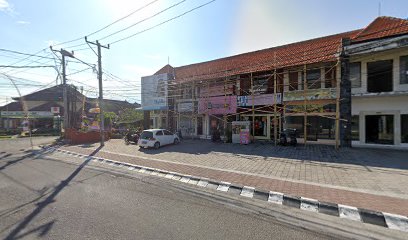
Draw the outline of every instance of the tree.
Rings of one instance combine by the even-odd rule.
[[[143,119],[143,113],[132,108],[128,108],[124,110],[120,113],[118,117],[118,121],[123,122],[135,122]]]

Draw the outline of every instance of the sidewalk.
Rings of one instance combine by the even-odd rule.
[[[197,140],[185,141],[179,145],[171,146],[166,146],[158,150],[141,150],[135,145],[125,145],[123,140],[110,140],[95,156],[156,168],[248,186],[298,196],[313,198],[318,200],[408,216],[408,170],[408,152],[398,151],[363,149],[345,149],[338,151],[329,146],[311,145],[306,148],[302,146],[296,147],[277,147],[267,144],[255,144],[244,146],[239,145],[214,143]],[[63,149],[84,154],[91,154],[100,144],[67,146],[60,147]]]

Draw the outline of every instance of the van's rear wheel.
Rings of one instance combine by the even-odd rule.
[[[157,141],[154,145],[155,150],[156,149],[159,149],[160,147],[160,143],[158,142]]]

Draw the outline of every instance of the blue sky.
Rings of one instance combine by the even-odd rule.
[[[381,3],[381,15],[403,18],[408,18],[408,0],[341,0],[216,0],[215,2],[170,22],[126,40],[113,44],[109,50],[103,49],[102,59],[104,69],[126,81],[120,82],[108,79],[104,80],[105,98],[126,99],[131,102],[140,100],[140,77],[152,74],[170,61],[174,67],[228,56],[322,36],[363,28],[378,16],[379,3]],[[47,47],[51,44],[55,44],[85,36],[109,24],[153,0],[72,0],[68,1],[44,0],[31,1],[23,0],[0,0],[0,48],[35,54],[42,49],[48,49],[37,54],[42,56],[53,57]],[[0,68],[0,72],[28,80],[18,80],[20,90],[23,95],[55,82],[56,72],[53,68],[41,69],[23,69],[13,70]],[[107,44],[155,25],[204,3],[209,0],[186,0],[175,7],[159,15],[111,37],[101,40],[101,44]],[[159,0],[135,14],[90,37],[90,40],[96,40],[148,17],[180,1],[181,0]],[[83,72],[68,76],[69,82],[79,86],[83,86],[87,95],[95,97],[97,84],[96,74],[89,68]],[[11,87],[10,81],[0,77],[0,106],[12,96],[17,96],[17,91]],[[93,64],[98,60],[90,48],[74,52],[76,57]],[[22,59],[23,56],[0,51],[0,65],[8,65]],[[30,58],[15,65],[56,65],[52,60]],[[88,46],[70,47],[85,43],[82,39],[75,42],[54,47],[70,50],[84,49]],[[84,69],[86,65],[69,62],[67,69],[68,74]],[[39,63],[31,62],[36,59]]]

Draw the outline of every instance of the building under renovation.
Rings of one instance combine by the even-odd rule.
[[[227,136],[236,121],[249,122],[251,140],[257,141],[266,140],[278,141],[281,132],[285,129],[297,129],[298,142],[306,144],[311,143],[333,144],[337,146],[372,146],[398,148],[408,148],[408,88],[408,20],[389,17],[379,17],[366,27],[352,31],[228,57],[179,67],[165,66],[153,75],[142,78],[142,108],[145,112],[145,127],[180,130],[183,136],[198,138],[209,139],[214,131],[220,131],[222,136]]]

